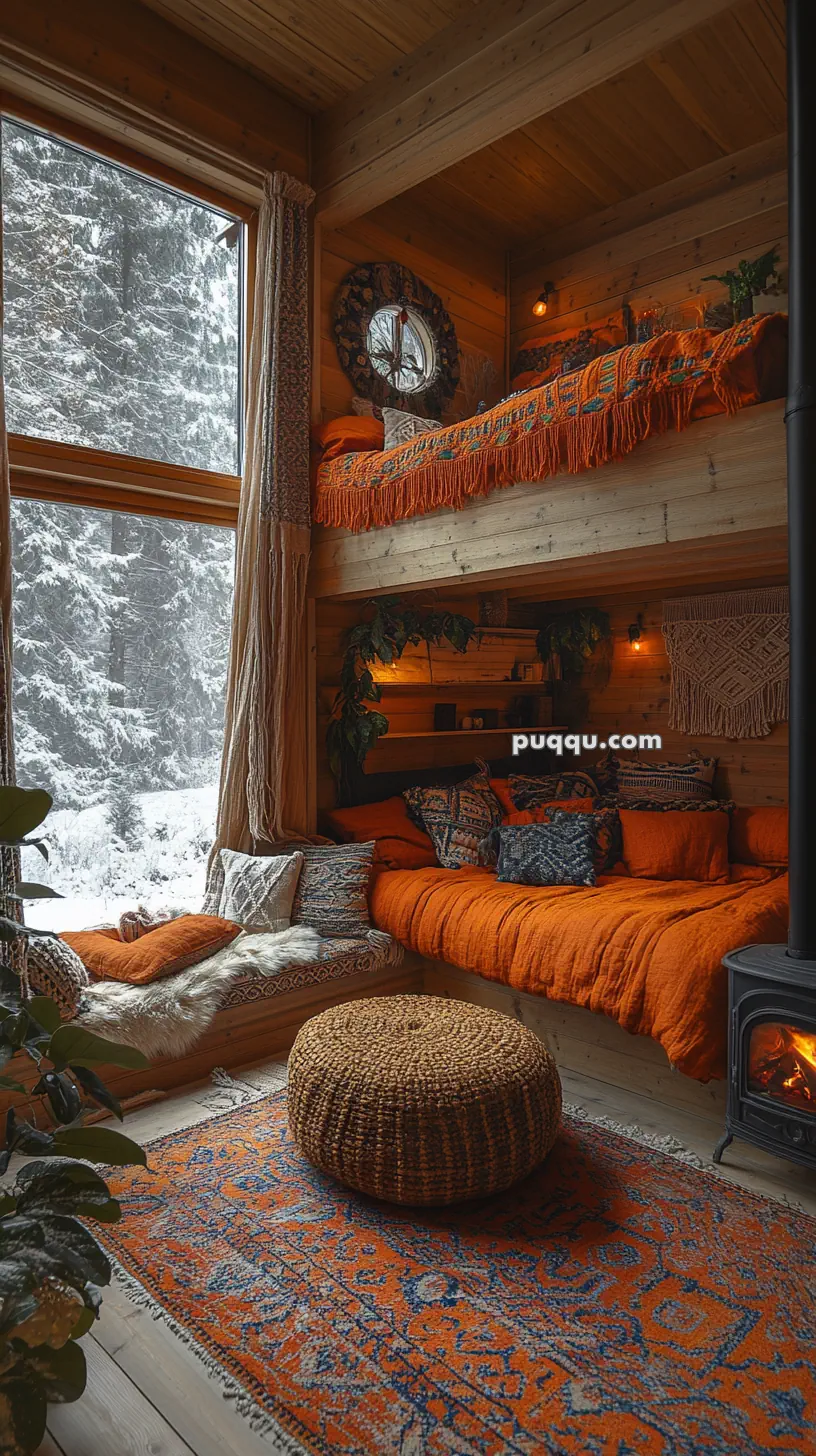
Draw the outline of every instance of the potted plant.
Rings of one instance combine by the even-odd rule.
[[[0,1449],[4,1456],[28,1456],[44,1439],[48,1402],[68,1403],[80,1398],[86,1382],[85,1356],[77,1341],[98,1316],[101,1288],[110,1282],[111,1264],[86,1222],[114,1223],[122,1214],[103,1177],[89,1163],[147,1165],[143,1148],[113,1128],[83,1125],[89,1101],[122,1118],[121,1107],[93,1069],[106,1063],[135,1069],[148,1066],[147,1058],[133,1048],[110,1043],[77,1025],[62,1022],[58,1005],[49,997],[30,994],[24,972],[28,939],[52,934],[26,927],[14,913],[0,915],[0,948],[6,952],[0,965],[0,1067],[5,1069],[18,1054],[30,1058],[37,1072],[32,1091],[11,1075],[0,1075],[0,1089],[42,1099],[49,1112],[50,1129],[18,1117],[13,1107],[7,1112],[0,1175],[7,1175],[13,1153],[32,1158],[0,1187]],[[52,800],[44,790],[0,786],[0,910],[21,901],[56,897],[52,888],[11,878],[21,846],[33,845],[47,859],[46,844],[32,836],[47,816]]]
[[[776,269],[780,253],[774,248],[754,260],[742,260],[736,269],[729,269],[724,275],[706,275],[702,281],[715,281],[727,287],[735,323],[756,313],[769,310],[755,308],[755,299],[767,292],[769,283],[780,285]],[[781,295],[777,306],[782,307]]]

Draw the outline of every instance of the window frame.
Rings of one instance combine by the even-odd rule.
[[[234,527],[237,523],[242,476],[208,471],[32,436],[8,433],[11,495]],[[257,238],[257,208],[208,186],[114,140],[50,112],[0,88],[0,117],[32,126],[59,141],[82,148],[201,203],[211,205],[244,225],[240,290],[239,346],[240,374],[239,446],[243,463],[245,444],[246,395]]]

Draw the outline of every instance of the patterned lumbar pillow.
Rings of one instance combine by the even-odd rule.
[[[416,416],[410,413],[391,408],[383,407],[382,414],[384,429],[384,451],[405,443],[420,434],[442,428],[441,422]]]
[[[713,782],[718,760],[714,758],[693,758],[684,763],[668,762],[649,763],[637,760],[621,759],[617,761],[616,787],[621,800],[635,799],[668,800],[711,800],[713,796]]]
[[[292,907],[291,923],[313,926],[324,937],[350,937],[371,936],[367,896],[375,845],[375,841],[337,845],[313,845],[309,843],[279,843],[272,846],[272,854],[277,857],[298,852],[304,862]]]
[[[293,904],[304,861],[303,855],[298,852],[273,857],[253,856],[223,848],[219,853],[225,876],[218,913],[221,917],[233,921],[249,931],[277,932],[287,930],[291,925]]]
[[[509,778],[509,789],[513,803],[518,810],[532,809],[559,799],[595,798],[599,792],[598,786],[593,776],[584,771],[566,770],[554,774],[539,776],[511,774]]]
[[[481,770],[460,784],[451,786],[413,787],[402,792],[411,815],[431,837],[440,865],[444,868],[455,869],[480,863],[480,844],[502,818],[502,806],[490,786],[488,775]]]
[[[499,881],[535,886],[551,886],[566,885],[591,887],[596,884],[595,858],[597,841],[593,815],[573,814],[556,812],[550,822],[519,826],[500,826],[491,837],[495,844],[498,856],[497,877]]]
[[[30,987],[37,994],[49,997],[55,1001],[63,1015],[68,1018],[74,1015],[82,995],[90,983],[90,977],[84,964],[77,953],[63,939],[41,936],[30,938],[27,956],[27,971]]]

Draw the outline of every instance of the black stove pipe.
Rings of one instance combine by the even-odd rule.
[[[789,382],[786,415],[789,561],[791,622],[791,674],[789,798],[790,923],[787,954],[816,962],[816,0],[787,0],[789,166]]]

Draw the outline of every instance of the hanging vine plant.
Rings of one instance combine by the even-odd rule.
[[[554,615],[540,628],[536,641],[536,649],[540,658],[551,665],[551,677],[555,678],[558,674],[552,671],[552,665],[557,660],[564,680],[573,680],[580,677],[588,660],[602,643],[609,643],[611,636],[610,618],[608,612],[592,607],[575,609]]]
[[[350,793],[354,770],[362,767],[368,752],[388,730],[389,722],[384,714],[366,705],[381,701],[382,686],[374,680],[370,665],[376,662],[390,665],[399,660],[407,646],[425,643],[429,649],[447,642],[457,651],[464,653],[476,630],[476,624],[468,617],[447,611],[426,610],[403,604],[399,596],[369,599],[365,607],[373,609],[372,617],[352,628],[347,635],[339,691],[335,699],[327,732],[327,745],[331,769],[338,782],[342,801],[346,801]]]

